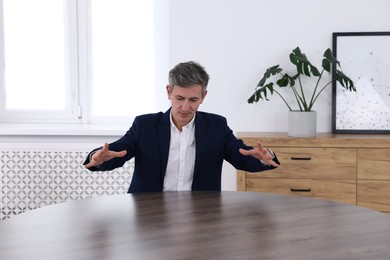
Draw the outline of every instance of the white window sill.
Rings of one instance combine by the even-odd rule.
[[[79,136],[120,136],[124,135],[131,125],[127,124],[6,124],[2,123],[0,126],[0,136],[67,136],[72,136],[70,137]]]

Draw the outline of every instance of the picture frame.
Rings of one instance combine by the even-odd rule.
[[[350,91],[345,89],[337,82],[333,81],[332,90],[332,133],[337,134],[390,134],[390,32],[333,32],[333,54],[340,63],[341,70],[352,79],[356,88],[356,92]],[[336,68],[334,64],[333,71]]]

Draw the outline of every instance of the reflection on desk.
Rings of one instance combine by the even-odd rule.
[[[263,193],[219,192],[165,192],[161,193],[144,193],[107,196],[58,204],[31,211],[4,221],[0,225],[0,249],[1,259],[170,259],[354,259],[390,259],[390,216],[376,211],[337,202],[296,196]]]

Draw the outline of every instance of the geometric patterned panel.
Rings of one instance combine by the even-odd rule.
[[[82,165],[89,151],[56,151],[52,150],[34,151],[16,151],[9,150],[0,152],[0,222],[8,218],[21,213],[41,207],[70,200],[76,200],[105,195],[119,194],[126,193],[130,183],[134,167],[134,159],[128,161],[124,166],[108,172],[91,172],[85,169]]]

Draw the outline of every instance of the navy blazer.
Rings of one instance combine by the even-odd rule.
[[[91,167],[90,171],[104,171],[111,170],[124,165],[124,163],[134,157],[135,159],[135,167],[128,193],[141,192],[162,191],[168,158],[170,139],[170,109],[164,113],[160,113],[140,115],[135,118],[131,127],[124,136],[109,145],[109,150],[116,151],[127,150],[127,155],[121,158],[115,158],[102,164],[98,167]],[[228,126],[225,118],[219,115],[197,111],[195,119],[195,131],[196,153],[192,190],[221,190],[221,175],[223,160],[227,161],[237,169],[252,172],[268,170],[275,167],[265,165],[251,156],[244,156],[240,154],[239,148],[252,149],[244,144],[242,140],[236,138],[231,130]],[[89,162],[89,155],[84,164]],[[275,161],[278,163],[276,156]]]

